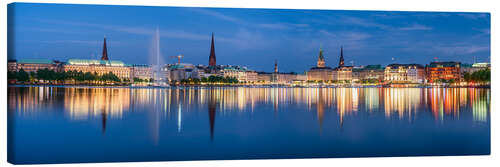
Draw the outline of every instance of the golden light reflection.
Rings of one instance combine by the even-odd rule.
[[[93,117],[100,116],[104,113],[112,118],[121,118],[124,110],[128,110],[130,107],[130,89],[120,88],[70,88],[64,90],[64,107],[67,112],[72,119],[86,119],[90,116]]]
[[[207,112],[203,108],[210,108],[209,112],[219,112],[222,116],[230,112],[256,112],[256,106],[270,105],[276,113],[281,112],[286,112],[289,105],[304,106],[310,112],[316,112],[316,116],[320,126],[324,124],[324,117],[327,112],[332,112],[338,116],[338,121],[342,124],[346,117],[352,116],[359,112],[366,112],[370,114],[382,114],[388,119],[406,119],[411,120],[421,112],[428,112],[438,121],[448,116],[458,118],[466,112],[471,115],[474,121],[484,122],[488,120],[490,108],[490,90],[474,88],[248,88],[244,87],[180,88],[163,89],[143,88],[99,88],[77,87],[70,88],[54,87],[8,87],[8,110],[15,110],[17,114],[25,115],[40,111],[39,107],[44,107],[46,111],[52,109],[64,110],[64,114],[75,120],[87,119],[91,117],[105,117],[111,119],[121,119],[125,112],[146,112],[151,110],[158,111],[151,116],[153,126],[158,126],[160,120],[175,113],[178,123],[178,131],[182,131],[182,112]]]

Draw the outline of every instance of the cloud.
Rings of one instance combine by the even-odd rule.
[[[474,20],[486,18],[488,17],[488,14],[484,13],[461,13],[456,15],[461,16],[468,19],[472,19]]]
[[[445,54],[452,55],[471,54],[479,52],[488,51],[490,50],[490,47],[488,46],[468,45],[470,46],[435,46],[434,49]]]
[[[482,35],[490,35],[491,34],[490,29],[491,28],[474,28],[472,29],[480,32],[481,32]]]
[[[270,39],[266,39],[266,37],[260,33],[243,28],[240,28],[235,34],[231,35],[231,38],[224,37],[220,37],[215,39],[217,41],[228,43],[240,49],[246,50],[251,49],[263,49],[271,47],[273,47],[277,44],[276,40]]]
[[[224,14],[220,12],[216,12],[215,10],[204,9],[200,8],[188,8],[189,10],[197,12],[203,14],[215,17],[219,19],[224,20],[231,22],[241,24],[245,24],[243,23],[245,22],[238,18]]]
[[[218,12],[214,10],[208,9],[194,8],[190,8],[189,10],[197,12],[201,14],[212,16],[216,18],[234,23],[249,26],[260,28],[271,29],[282,30],[298,28],[302,28],[309,27],[309,25],[307,24],[303,24],[283,23],[260,23],[251,24],[239,18]]]
[[[75,26],[82,26],[103,29],[110,30],[127,33],[141,35],[149,35],[151,36],[155,34],[156,30],[155,28],[137,27],[132,26],[114,25],[98,24],[82,22],[61,21],[47,20],[37,20],[40,22],[52,24],[68,25]],[[204,40],[209,39],[209,35],[202,35],[181,30],[160,29],[160,35],[163,37],[175,38],[193,40]]]
[[[338,36],[336,34],[326,30],[319,30],[320,33],[325,36],[329,38],[335,38]]]
[[[257,27],[261,28],[272,29],[285,30],[289,29],[302,28],[306,28],[310,26],[307,24],[301,24],[283,23],[269,23],[267,24],[257,24]]]
[[[358,32],[342,31],[336,32],[332,32],[325,30],[319,30],[319,34],[320,33],[326,37],[328,38],[332,38],[336,40],[349,41],[359,41],[364,40],[371,37],[371,35],[366,33]]]
[[[386,30],[388,29],[392,29],[392,27],[384,24],[382,24],[368,20],[356,17],[346,16],[345,16],[341,18],[341,22],[345,23],[346,24],[358,25],[359,26],[366,27],[377,28]]]
[[[417,24],[413,24],[413,25],[405,27],[400,27],[399,30],[407,31],[414,30],[432,30],[432,27],[424,26],[426,25]]]
[[[364,40],[371,37],[371,35],[365,33],[355,32],[346,32],[348,33],[343,33],[342,32],[343,36],[342,38],[348,41],[355,41]]]

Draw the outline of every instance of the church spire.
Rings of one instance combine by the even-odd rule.
[[[339,67],[343,67],[344,65],[343,49],[343,48],[341,45],[340,59],[339,62]]]
[[[277,60],[275,60],[274,71],[276,73],[278,73],[278,67]]]
[[[107,60],[105,61],[109,60],[107,52],[106,39],[106,37],[104,37],[103,51],[102,54],[101,60]]]
[[[212,32],[211,47],[209,59],[209,66],[215,67],[216,65],[215,47],[214,46],[214,35]]]
[[[325,67],[325,60],[323,55],[323,51],[320,45],[319,55],[317,63],[317,67]]]

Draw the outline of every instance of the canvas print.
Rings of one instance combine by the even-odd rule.
[[[8,4],[8,97],[8,162],[17,164],[76,163],[154,161],[320,158],[416,156],[490,155],[490,107],[491,103],[490,76],[490,13],[326,10],[215,8],[19,3]]]

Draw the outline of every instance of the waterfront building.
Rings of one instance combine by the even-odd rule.
[[[258,75],[255,71],[247,69],[246,67],[236,66],[226,65],[228,66],[221,66],[220,75],[224,77],[231,77],[235,78],[240,82],[254,82],[258,81]]]
[[[131,65],[126,65],[121,61],[113,60],[109,60],[109,56],[107,50],[106,38],[104,36],[104,42],[103,47],[102,56],[100,60],[90,59],[70,59],[62,65],[62,70],[66,72],[71,71],[77,71],[85,73],[88,72],[92,73],[96,73],[97,75],[101,75],[105,74],[112,73],[121,79],[125,79],[132,80],[134,76],[133,71],[134,67]]]
[[[183,63],[179,63],[181,64],[176,64],[170,65],[168,66],[168,70],[170,74],[170,77],[169,77],[171,81],[180,81],[184,79],[195,78],[193,75],[195,68],[195,66],[191,64]]]
[[[384,73],[384,79],[386,82],[397,83],[424,83],[425,81],[425,70],[423,66],[418,64],[390,64],[385,68]]]
[[[204,78],[208,78],[211,74],[205,72],[206,66],[200,64],[195,66],[192,74],[192,77],[198,79]]]
[[[332,68],[326,66],[325,63],[325,59],[323,54],[323,50],[320,48],[319,54],[316,67],[313,67],[306,73],[308,82],[309,81],[328,81],[333,80],[333,75],[334,72]]]
[[[143,65],[137,64],[135,65],[131,65],[132,75],[133,80],[135,78],[146,80],[151,80],[149,79],[153,78],[152,71],[152,67],[149,65]]]
[[[63,65],[63,69],[65,72],[72,71],[80,71],[86,73],[84,72],[96,73],[99,75],[107,74],[111,72],[112,73],[118,77],[122,79],[133,79],[132,70],[132,69],[129,65],[125,65],[122,61],[110,60],[104,60],[82,59],[70,59]]]
[[[486,69],[491,69],[491,65],[492,64],[483,62],[483,63],[465,64],[461,64],[460,67],[461,78],[465,77],[464,76],[464,74],[468,73],[471,74],[477,71],[483,70]]]
[[[221,71],[222,76],[225,77],[230,77],[235,78],[239,81],[243,81],[246,80],[246,70],[238,67],[236,66],[225,66],[227,67],[223,67],[223,69]]]
[[[491,63],[483,62],[481,63],[476,63],[472,64],[472,67],[477,68],[484,68],[482,69],[486,68],[490,69],[491,67]]]
[[[246,81],[249,82],[257,82],[258,80],[258,75],[256,71],[254,71],[250,70],[246,72]]]
[[[351,66],[341,66],[343,67],[338,67],[334,69],[333,81],[334,80],[341,81],[345,81],[350,82],[352,79],[352,73],[353,67]]]
[[[459,62],[431,62],[430,64],[426,66],[426,74],[428,82],[435,83],[433,82],[438,82],[442,80],[450,80],[459,81],[461,78],[461,63]]]
[[[298,75],[296,73],[292,72],[288,73],[278,73],[277,76],[277,83],[284,84],[293,83],[291,82],[297,81],[297,79]]]
[[[361,80],[361,72],[364,67],[365,66],[354,66],[352,70],[352,80],[353,82],[357,82]]]
[[[16,60],[8,60],[8,64],[7,68],[9,72],[16,72],[17,70],[17,64]]]
[[[268,72],[257,72],[257,80],[258,82],[269,83],[271,82],[273,74]]]
[[[324,68],[316,67],[312,67],[307,73],[307,80],[310,81],[328,81],[333,80],[334,76],[334,71],[329,67],[322,67]]]
[[[307,81],[307,75],[303,74],[297,74],[296,81],[301,81],[299,82],[306,81]]]
[[[43,69],[47,69],[56,71],[60,71],[61,69],[61,62],[47,59],[21,59],[16,62],[9,62],[11,63],[9,69],[13,70],[15,69],[17,71],[22,69],[27,72],[36,72],[39,70]],[[14,64],[16,66],[14,69]]]
[[[344,63],[343,51],[343,47],[341,47],[339,63],[339,66],[333,70],[333,80],[350,82],[351,80],[352,82],[352,76],[353,66],[345,66]]]
[[[367,65],[362,68],[359,73],[359,80],[376,80],[380,81],[384,80],[384,68],[380,65]]]

